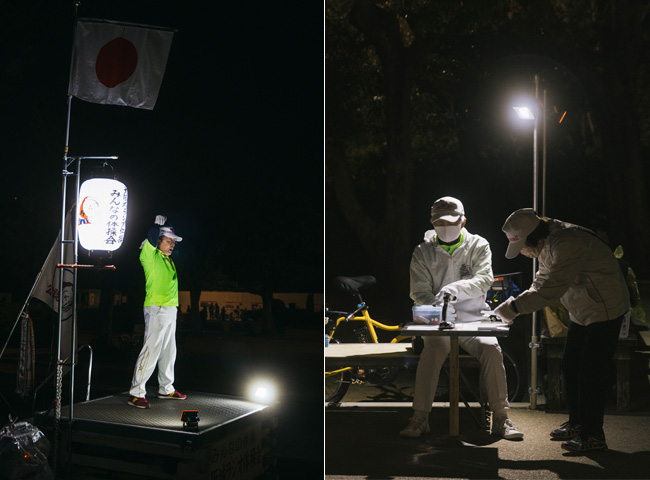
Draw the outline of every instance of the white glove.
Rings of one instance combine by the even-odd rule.
[[[160,225],[162,225],[161,226],[165,224],[168,218],[162,215],[157,215],[155,220],[155,224]]]
[[[436,296],[434,300],[435,305],[444,305],[444,297],[447,293],[450,297],[450,303],[457,302],[458,290],[455,286],[447,285],[442,287],[438,294]]]
[[[510,305],[515,299],[515,298],[511,296],[504,302],[498,307],[494,310],[494,314],[502,320],[505,324],[511,325],[518,314]]]

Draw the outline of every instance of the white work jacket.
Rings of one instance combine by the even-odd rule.
[[[550,219],[550,235],[545,239],[539,258],[539,268],[534,281],[530,288],[518,296],[515,302],[519,314],[531,313],[551,304],[559,302],[567,308],[571,321],[584,326],[594,323],[615,319],[625,314],[630,308],[629,292],[619,264],[611,249],[592,232],[579,226]]]
[[[493,274],[491,264],[491,252],[488,241],[478,235],[472,234],[463,228],[464,238],[463,243],[450,254],[437,243],[435,230],[430,230],[425,233],[425,241],[414,249],[410,265],[410,296],[417,305],[432,305],[442,287],[448,285],[455,288],[457,292],[457,302],[452,305],[456,310],[457,322],[477,321],[483,318],[481,311],[489,309],[484,299],[493,282]]]

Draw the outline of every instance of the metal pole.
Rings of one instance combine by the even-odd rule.
[[[546,176],[547,154],[547,149],[546,128],[547,124],[546,109],[547,102],[546,95],[546,89],[544,89],[543,92],[542,117],[543,121],[542,126],[542,205],[541,212],[542,216],[546,216]]]
[[[59,273],[58,337],[57,356],[56,393],[55,428],[55,436],[52,455],[54,467],[54,478],[58,476],[59,458],[59,446],[62,387],[63,368],[61,362],[61,343],[63,308],[62,300],[64,267],[60,267]],[[65,142],[63,161],[64,159],[62,198],[62,209],[60,255],[60,265],[65,264],[64,254],[66,242],[65,237],[65,222],[67,198],[67,176],[71,175],[68,168],[74,159],[70,160],[68,156],[69,150],[70,126],[72,96],[68,91]],[[75,57],[77,10],[80,2],[74,2],[74,11],[73,41],[71,52],[69,76],[69,89]],[[72,428],[71,424],[73,416],[72,406],[75,397],[71,396],[70,400],[69,423],[68,436],[69,434],[68,453],[68,477],[71,478],[71,436]],[[76,300],[76,268],[73,277],[73,310],[72,327],[74,332],[75,328]],[[70,354],[71,362],[74,366],[76,345],[72,343],[70,347]],[[76,226],[74,231],[75,255],[75,264],[78,263],[76,257]],[[75,212],[71,212],[72,220],[76,223]],[[72,377],[71,386],[71,393],[74,384],[74,380]],[[79,205],[75,202],[75,209]],[[79,178],[77,170],[77,183]]]
[[[71,360],[70,404],[69,411],[69,421],[70,427],[72,427],[73,417],[75,371],[76,359],[76,347],[77,297],[77,290],[78,268],[73,268],[73,296],[71,324],[71,352],[70,356]],[[75,201],[75,211],[72,218],[74,223],[73,232],[74,240],[74,264],[78,265],[78,242],[76,213],[78,209],[81,171],[81,158],[77,158],[76,186]],[[71,435],[68,437],[71,439]]]
[[[530,398],[530,409],[535,410],[537,407],[537,352],[538,345],[537,328],[537,312],[532,312],[532,328],[531,341],[529,346],[531,349],[531,385],[529,390]],[[538,111],[534,121],[534,129],[533,174],[533,207],[536,212],[538,208],[538,141],[537,137],[539,122],[539,102],[537,102],[538,107]],[[535,74],[535,98],[539,101],[539,76]],[[534,282],[537,269],[537,260],[533,258],[533,264],[532,277]]]
[[[55,408],[54,431],[54,439],[52,447],[53,469],[55,478],[57,477],[59,464],[59,445],[62,393],[62,383],[63,371],[61,355],[61,345],[63,306],[61,295],[63,288],[63,281],[64,267],[58,269],[59,277],[59,286],[57,340],[57,356],[55,390]],[[64,265],[65,239],[65,223],[67,196],[67,176],[71,174],[68,170],[69,163],[67,154],[68,152],[68,141],[70,121],[71,97],[69,94],[68,99],[68,110],[66,132],[66,143],[63,160],[62,183],[61,227],[59,242],[59,264]]]

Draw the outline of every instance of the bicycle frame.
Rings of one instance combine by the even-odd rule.
[[[372,342],[367,343],[379,343],[375,327],[387,331],[400,331],[403,325],[387,325],[377,321],[370,317],[367,306],[364,301],[356,310],[347,316],[342,316],[337,319],[335,327],[329,335],[331,340],[336,330],[342,322],[355,321],[364,323],[368,329],[371,336]],[[399,335],[392,339],[390,343],[395,343],[411,337],[408,336]],[[361,313],[361,316],[356,314]]]
[[[342,322],[356,322],[366,327],[360,334],[358,329],[354,332],[357,336],[356,343],[379,343],[377,329],[398,334],[389,343],[395,343],[411,339],[411,336],[398,335],[403,325],[387,325],[373,319],[370,315],[368,306],[363,300],[359,291],[375,283],[374,277],[367,276],[363,277],[336,277],[340,289],[353,295],[357,301],[357,308],[350,313],[330,310],[332,317],[328,322],[330,344],[337,343],[336,331],[345,336],[348,332],[338,330]],[[374,367],[361,367],[354,365],[332,371],[325,371],[325,377],[328,381],[335,380],[330,377],[341,376],[339,384],[340,388],[334,392],[328,401],[338,402],[343,398],[350,384],[357,383],[365,383],[367,371],[373,371]],[[523,390],[521,386],[527,384],[525,370],[519,367],[516,357],[506,351],[505,345],[501,345],[508,382],[509,398],[516,401]],[[516,289],[516,284],[509,279],[516,274],[507,274],[495,277],[494,281],[503,283],[494,287],[495,293],[502,293],[506,290],[503,286],[510,286]],[[326,398],[330,394],[329,385],[337,385],[335,382],[326,385]],[[396,367],[382,367],[378,364],[377,368],[383,369]],[[487,299],[491,298],[488,291]],[[334,321],[336,317],[334,326],[330,327]],[[510,282],[506,285],[505,280]],[[390,378],[386,375],[384,379]],[[360,376],[362,371],[364,376]]]
[[[393,326],[384,324],[375,320],[370,317],[367,306],[364,302],[353,312],[347,316],[342,316],[337,319],[335,327],[329,335],[331,341],[338,327],[341,323],[350,321],[363,322],[367,328],[372,341],[367,343],[379,343],[375,327],[387,331],[398,331],[401,329],[401,325],[395,325]],[[325,372],[326,377],[329,376],[352,370],[355,367],[345,367],[340,369],[329,372]],[[411,338],[410,336],[398,335],[389,342],[392,343],[396,343]],[[356,314],[361,313],[361,315]]]

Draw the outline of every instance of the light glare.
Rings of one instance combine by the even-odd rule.
[[[533,120],[536,118],[535,117],[531,110],[527,107],[513,107],[513,108],[519,117],[520,118],[526,120]]]
[[[276,398],[276,389],[272,382],[265,380],[255,380],[250,385],[249,392],[248,396],[250,400],[258,403],[269,404],[273,403]]]

